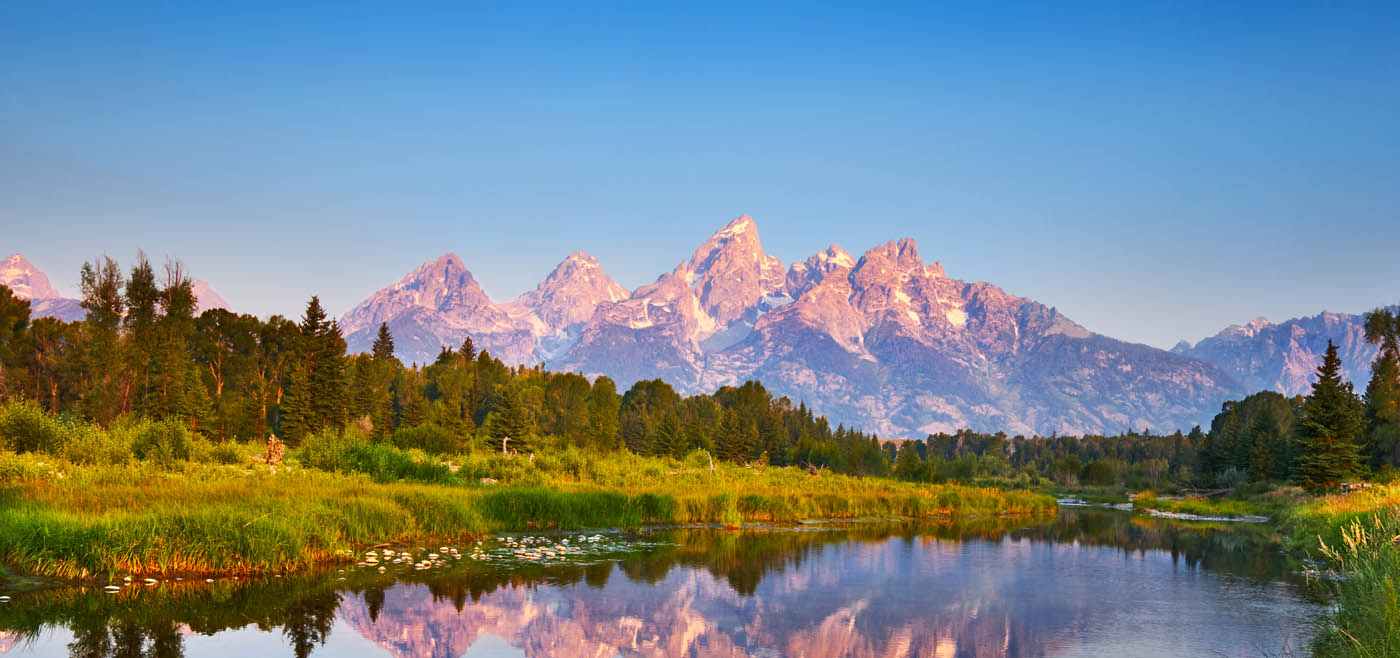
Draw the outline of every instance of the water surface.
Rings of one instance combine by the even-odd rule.
[[[547,565],[533,559],[445,560],[447,566],[419,571],[405,566],[327,571],[296,578],[132,586],[115,595],[72,588],[18,594],[0,610],[0,651],[19,656],[478,656],[584,657],[641,656],[1008,656],[1275,656],[1300,653],[1319,608],[1271,537],[1259,527],[1193,525],[1111,511],[1064,509],[1054,518],[1017,528],[868,524],[739,530],[689,529],[607,536],[605,549],[560,557]]]

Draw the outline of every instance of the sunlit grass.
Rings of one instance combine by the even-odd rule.
[[[545,456],[460,455],[442,458],[375,445],[380,454],[370,468],[390,468],[408,477],[390,482],[384,472],[330,472],[301,466],[295,457],[277,468],[253,462],[247,448],[238,464],[179,461],[163,465],[133,460],[110,464],[77,464],[47,455],[0,453],[0,472],[8,475],[0,487],[0,557],[14,571],[69,578],[109,574],[247,574],[289,571],[344,557],[367,545],[433,539],[465,540],[495,531],[596,528],[699,523],[727,525],[826,518],[891,518],[946,519],[1047,514],[1056,509],[1053,499],[1038,494],[956,486],[915,485],[891,480],[823,474],[815,477],[797,468],[745,467],[731,464],[644,457],[623,453],[592,455],[569,449]],[[407,481],[424,473],[431,483]]]

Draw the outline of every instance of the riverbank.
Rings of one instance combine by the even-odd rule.
[[[382,481],[382,474],[309,468],[313,455],[298,455],[273,468],[237,455],[229,464],[181,460],[158,466],[149,462],[82,465],[40,454],[0,453],[0,554],[9,572],[69,579],[118,576],[233,575],[284,573],[346,559],[368,545],[436,540],[467,541],[489,533],[703,523],[730,526],[752,523],[869,518],[954,519],[984,516],[1035,516],[1054,512],[1054,499],[1034,493],[944,485],[917,485],[882,479],[808,473],[796,468],[761,467],[644,457],[623,453],[595,456],[572,452],[554,457],[494,456],[472,465],[438,462],[398,451],[397,457],[415,460],[441,482]],[[464,471],[485,465],[498,477],[469,477]]]
[[[1400,576],[1400,486],[1390,485],[1351,493],[1322,496],[1295,508],[1280,523],[1290,547],[1302,551],[1322,562],[1320,574],[1329,588],[1336,604],[1335,612],[1320,625],[1314,644],[1314,655],[1318,658],[1400,657],[1400,602],[1397,598]]]

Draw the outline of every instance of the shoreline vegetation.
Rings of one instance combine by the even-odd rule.
[[[1313,496],[1297,487],[1243,488],[1228,496],[1165,496],[1105,487],[1027,489],[1009,481],[1002,487],[920,483],[752,463],[746,466],[714,459],[701,449],[680,458],[644,456],[625,451],[597,454],[565,444],[530,455],[477,451],[450,456],[371,441],[353,429],[309,435],[279,466],[261,463],[262,445],[252,442],[214,443],[184,431],[179,423],[145,421],[119,422],[107,427],[49,415],[27,403],[0,405],[0,435],[27,423],[27,435],[45,437],[38,450],[0,450],[0,589],[41,585],[48,579],[99,583],[124,577],[214,577],[292,574],[335,563],[351,563],[357,553],[375,545],[471,540],[493,534],[698,524],[726,527],[821,520],[894,519],[958,523],[985,517],[1033,522],[1056,513],[1056,494],[1121,507],[1212,517],[1267,517],[1292,554],[1317,560],[1312,570],[1337,601],[1336,611],[1319,625],[1315,656],[1393,655],[1400,647],[1400,610],[1395,603],[1395,574],[1400,571],[1400,485],[1378,485],[1353,493]]]
[[[283,573],[350,558],[358,550],[381,543],[474,539],[494,532],[629,528],[645,525],[791,523],[813,519],[901,518],[922,520],[1041,516],[1055,512],[1055,499],[1043,494],[956,485],[927,485],[760,465],[743,466],[711,459],[701,450],[679,459],[619,453],[596,455],[571,447],[530,456],[474,453],[442,456],[367,441],[353,431],[313,435],[276,467],[257,462],[261,446],[251,443],[211,444],[160,423],[144,422],[106,429],[40,415],[29,419],[67,436],[63,453],[2,451],[0,457],[0,552],[6,568],[17,573],[67,579],[160,575],[242,575]],[[123,447],[144,444],[144,460]],[[9,416],[26,413],[9,407]]]

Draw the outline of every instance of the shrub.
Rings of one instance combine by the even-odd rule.
[[[57,419],[47,413],[35,402],[26,400],[0,407],[0,447],[19,452],[44,452],[52,454],[62,454],[67,437],[65,429]]]
[[[189,460],[191,445],[191,436],[183,421],[176,419],[168,419],[160,422],[150,422],[137,432],[132,448],[135,455],[140,459],[167,466],[177,460]]]
[[[106,465],[125,464],[134,457],[129,435],[104,429],[92,424],[61,419],[60,422],[67,436],[64,446],[64,457],[70,461],[80,464],[101,464]]]
[[[12,452],[0,451],[0,482],[12,483],[28,480],[38,480],[52,477],[58,472],[51,461],[33,454],[17,454]]]
[[[1116,473],[1111,465],[1101,460],[1096,460],[1086,463],[1079,475],[1080,481],[1087,485],[1110,485],[1115,483],[1116,479]]]
[[[434,423],[425,423],[409,428],[400,428],[392,433],[389,438],[390,442],[395,446],[404,449],[418,449],[428,453],[437,454],[445,454],[457,452],[460,442],[457,437],[447,430]]]
[[[346,452],[354,445],[360,442],[351,433],[330,429],[324,429],[320,431],[304,437],[296,453],[299,460],[303,466],[334,472],[350,472],[353,468]]]
[[[1245,483],[1248,479],[1248,473],[1234,467],[1228,467],[1217,476],[1216,483],[1219,487],[1234,489]]]
[[[368,474],[375,482],[393,482],[401,480],[415,482],[445,484],[453,482],[453,474],[445,464],[429,460],[426,455],[416,455],[388,445],[357,443],[345,449],[345,460],[350,470]]]
[[[232,442],[214,442],[200,438],[196,438],[191,442],[190,460],[203,463],[236,464],[243,462],[245,458],[243,449],[239,444]]]

